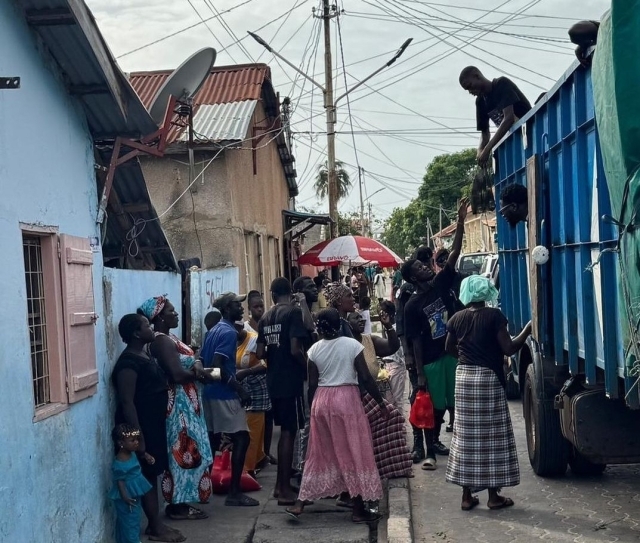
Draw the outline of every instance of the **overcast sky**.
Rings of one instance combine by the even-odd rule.
[[[357,162],[365,169],[365,198],[370,197],[375,216],[384,219],[396,207],[406,205],[417,191],[427,164],[435,155],[477,146],[473,98],[459,87],[458,74],[467,64],[477,65],[490,79],[504,74],[513,79],[532,102],[564,73],[573,61],[573,45],[568,42],[567,30],[574,20],[598,19],[610,5],[610,0],[485,0],[347,0],[339,2],[341,41],[349,88],[388,61],[407,37],[414,41],[398,62],[349,95],[354,134],[352,138],[346,99],[338,105],[337,159],[344,161],[354,182],[354,191],[340,206],[341,212],[359,209]],[[312,9],[321,7],[320,0],[87,0],[109,45],[124,71],[149,70],[174,68],[195,51],[208,45],[218,49],[216,66],[259,61],[271,65],[274,86],[282,97],[289,96],[295,108],[292,119],[295,142],[294,151],[300,189],[299,205],[326,211],[327,204],[316,200],[312,186],[318,164],[324,161],[326,141],[322,93],[245,35],[247,30],[255,31],[277,51],[323,84],[324,80],[323,43],[320,20],[313,17]],[[337,95],[343,93],[345,85],[338,28],[335,18],[332,22],[332,48]]]

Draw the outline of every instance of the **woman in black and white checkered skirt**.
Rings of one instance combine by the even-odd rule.
[[[513,499],[499,495],[500,488],[518,485],[520,478],[515,441],[505,391],[504,356],[513,355],[521,349],[531,331],[530,322],[517,337],[512,338],[507,329],[507,319],[498,308],[486,307],[486,302],[496,300],[498,292],[489,279],[476,275],[464,279],[461,286],[460,299],[466,309],[454,315],[448,322],[447,351],[459,359],[456,375],[455,401],[456,405],[451,448],[446,473],[446,481],[463,487],[461,509],[470,510],[479,504],[479,498],[472,493],[487,489],[489,496],[487,506],[491,509],[499,509],[514,505]]]

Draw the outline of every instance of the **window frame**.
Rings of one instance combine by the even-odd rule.
[[[40,238],[45,306],[46,332],[48,348],[48,356],[50,399],[49,403],[39,407],[35,407],[35,399],[31,399],[34,411],[33,422],[38,422],[68,409],[66,360],[65,356],[61,277],[59,261],[59,232],[56,226],[42,226],[20,223],[22,245],[25,236],[36,237]],[[23,278],[26,303],[26,270],[23,258]],[[31,362],[31,341],[29,341],[29,358]],[[33,373],[30,369],[32,376],[31,390],[33,387]]]

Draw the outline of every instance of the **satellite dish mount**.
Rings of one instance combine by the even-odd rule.
[[[148,109],[151,117],[159,126],[158,130],[137,140],[126,138],[119,136],[115,139],[114,146],[102,194],[96,223],[103,223],[115,173],[117,167],[140,154],[146,154],[159,157],[163,156],[166,148],[168,135],[172,127],[177,126],[189,129],[188,145],[190,168],[190,178],[193,179],[193,99],[209,74],[215,62],[217,52],[212,48],[204,48],[191,56],[170,75],[156,94]],[[122,147],[130,150],[121,156]]]

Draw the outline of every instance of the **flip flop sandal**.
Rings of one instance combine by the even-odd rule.
[[[288,508],[286,509],[285,510],[286,514],[296,520],[299,520],[299,518],[302,513],[297,513],[292,511]]]
[[[245,495],[240,496],[242,497],[236,498],[226,498],[224,505],[234,507],[250,507],[259,505],[259,501],[256,500]]]
[[[165,513],[167,517],[173,520],[201,520],[209,518],[208,514],[201,510],[191,506],[190,505],[186,514]]]
[[[437,462],[435,459],[427,458],[423,465],[422,465],[421,469],[425,471],[432,471],[436,470],[437,466]]]
[[[477,496],[473,496],[471,501],[469,505],[461,505],[461,509],[464,511],[469,511],[479,505],[479,499]]]
[[[356,520],[352,515],[352,522],[358,524],[375,522],[379,521],[382,517],[382,515],[375,513],[368,513],[365,517]]]
[[[510,498],[504,498],[502,502],[500,504],[491,506],[487,505],[490,510],[497,510],[513,506],[514,505],[514,501]]]

